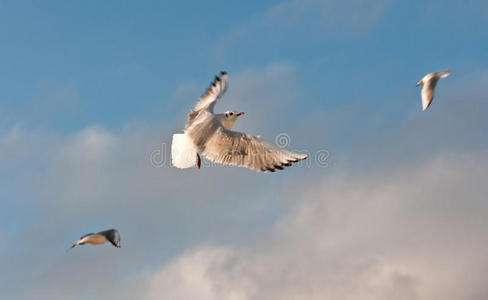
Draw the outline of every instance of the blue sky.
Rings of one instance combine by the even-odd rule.
[[[488,5],[482,1],[416,1],[362,0],[209,2],[145,1],[141,2],[97,1],[0,1],[0,224],[0,296],[18,299],[109,299],[114,297],[132,299],[322,299],[333,294],[336,299],[429,299],[457,295],[470,299],[484,299],[488,291],[476,278],[486,278],[486,272],[476,266],[485,265],[488,207],[484,201],[488,151],[486,110],[488,106]],[[290,148],[311,153],[307,163],[276,174],[262,174],[239,168],[209,167],[198,170],[175,170],[165,159],[163,165],[151,165],[150,154],[160,150],[167,159],[172,133],[182,130],[187,113],[220,70],[229,72],[229,89],[215,110],[233,109],[247,112],[234,129],[262,135],[271,142],[281,132],[290,136]],[[79,247],[67,255],[64,251],[79,235],[112,227],[120,228],[123,248],[116,249],[109,246]],[[451,67],[453,74],[439,83],[434,102],[425,113],[421,111],[420,90],[414,86],[426,73]],[[430,268],[421,267],[433,257]],[[328,155],[320,162],[319,153]]]
[[[258,67],[271,62],[290,61],[300,68],[300,83],[307,92],[307,100],[322,109],[342,102],[356,89],[375,101],[384,100],[400,89],[411,88],[406,83],[434,69],[450,67],[461,72],[468,68],[482,67],[486,62],[486,9],[481,2],[431,2],[421,7],[412,3],[386,1],[372,5],[371,17],[346,16],[347,9],[338,8],[337,16],[329,16],[327,5],[319,13],[307,8],[302,12],[285,12],[272,17],[270,10],[279,4],[255,2],[246,4],[149,2],[124,4],[109,1],[80,3],[62,1],[36,2],[8,2],[2,1],[0,37],[3,45],[0,55],[3,70],[1,79],[3,127],[22,121],[33,127],[42,126],[62,131],[80,129],[94,122],[116,130],[133,119],[164,119],[173,117],[173,109],[192,105],[190,100],[178,105],[169,100],[176,86],[188,80],[205,86],[211,76],[222,69],[234,73],[249,67]],[[54,101],[42,116],[30,108],[35,102]],[[64,89],[72,101],[48,100],[57,90]],[[350,80],[356,80],[361,83],[349,87]],[[396,74],[392,76],[382,76],[378,74]]]

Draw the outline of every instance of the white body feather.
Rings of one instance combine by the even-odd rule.
[[[184,133],[182,134],[174,134],[173,137],[171,149],[172,165],[178,168],[189,168],[195,166],[197,153],[196,148],[193,143],[191,139]]]

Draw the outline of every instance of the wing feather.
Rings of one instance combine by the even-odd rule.
[[[421,80],[425,83],[424,84],[421,91],[422,105],[422,110],[424,111],[431,105],[435,93],[435,89],[438,82],[441,78],[445,78],[451,74],[451,69],[447,69],[443,71],[433,72],[428,74]]]
[[[430,105],[432,101],[434,96],[434,92],[435,84],[432,84],[432,80],[430,80],[426,82],[422,88],[421,92],[422,102],[422,110],[425,111]]]
[[[116,247],[120,248],[120,237],[119,232],[115,229],[111,229],[103,231],[96,233],[105,236],[107,239],[109,241]]]
[[[219,163],[244,167],[259,171],[269,171],[273,172],[277,169],[282,170],[284,167],[289,166],[293,163],[307,158],[307,155],[295,153],[265,141],[256,136],[234,131],[228,130],[223,127],[219,127],[204,145],[202,153],[207,159]]]
[[[82,236],[79,238],[80,240],[84,238],[85,237],[90,236],[96,234],[94,233],[90,233],[86,234]]]
[[[220,76],[216,76],[214,80],[209,87],[201,97],[195,106],[194,110],[197,111],[208,108],[209,110],[213,112],[213,109],[217,100],[220,99],[227,89],[227,72],[221,71]]]

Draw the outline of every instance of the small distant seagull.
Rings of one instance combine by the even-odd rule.
[[[422,103],[422,110],[425,111],[430,105],[432,101],[434,96],[435,88],[439,79],[447,77],[451,74],[451,70],[449,69],[443,71],[433,72],[426,75],[417,83],[417,86],[424,85],[421,91]]]
[[[188,116],[188,120],[183,134],[174,134],[172,145],[172,162],[175,167],[182,168],[188,168],[196,165],[200,168],[201,161],[199,153],[214,162],[245,167],[259,171],[269,171],[273,172],[277,169],[281,170],[295,162],[306,159],[307,155],[295,153],[263,140],[256,136],[231,130],[238,117],[244,114],[244,112],[227,111],[220,114],[214,114],[214,106],[227,89],[227,72],[221,72],[219,77],[216,76],[214,81],[202,96]]]
[[[107,241],[112,243],[115,247],[120,248],[120,237],[119,232],[115,229],[110,229],[108,230],[103,231],[96,233],[90,233],[83,236],[78,240],[74,242],[72,246],[67,250],[69,250],[73,248],[78,245],[90,244],[94,244],[93,245],[106,243]]]

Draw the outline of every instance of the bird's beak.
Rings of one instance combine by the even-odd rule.
[[[423,83],[422,79],[421,81],[419,81],[416,85],[417,87],[423,84]]]
[[[240,116],[244,114],[244,112],[240,112],[236,114],[236,116]]]

